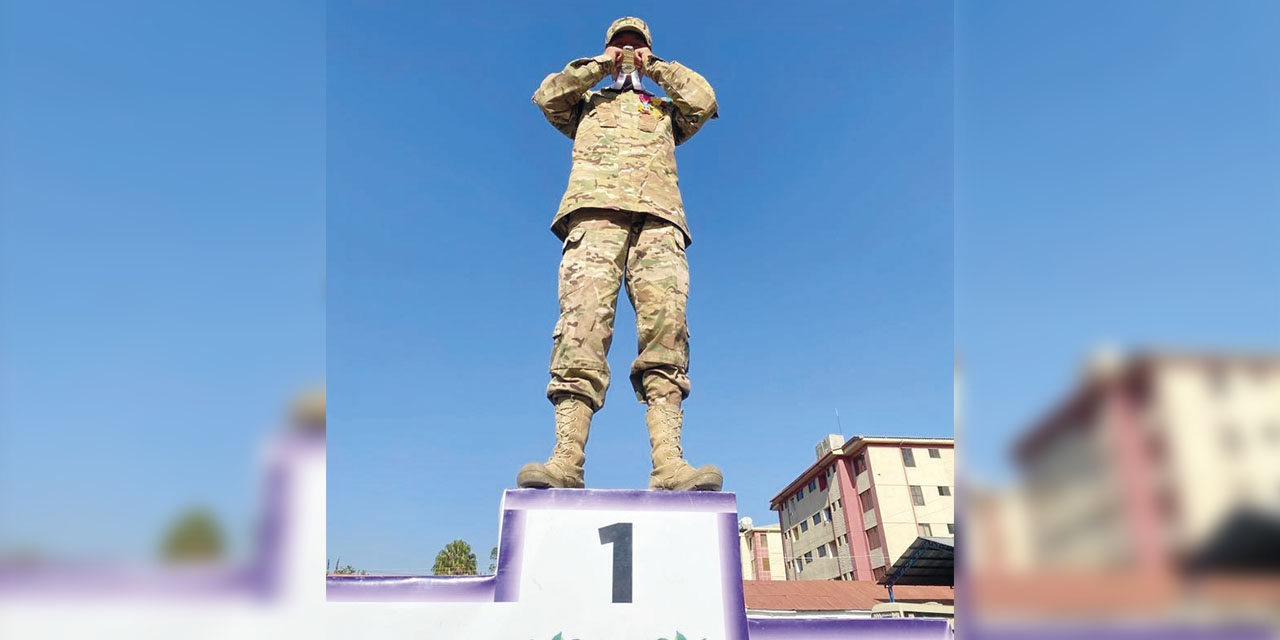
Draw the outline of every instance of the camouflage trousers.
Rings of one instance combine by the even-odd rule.
[[[676,226],[657,217],[603,209],[585,209],[572,214],[559,269],[559,319],[555,328],[547,396],[554,402],[557,395],[574,394],[585,398],[597,412],[603,405],[611,377],[606,359],[611,343],[619,289],[623,281],[637,316],[638,355],[631,369],[630,380],[640,402],[679,402],[689,394],[689,336],[686,321],[689,280],[684,233]]]

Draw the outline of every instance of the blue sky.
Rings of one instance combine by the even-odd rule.
[[[1274,37],[1280,6],[1273,2],[1123,2],[1022,3],[1008,2],[960,3],[956,16],[955,332],[957,349],[968,366],[968,438],[961,446],[969,477],[1006,478],[1008,439],[1065,392],[1075,380],[1082,357],[1095,345],[1257,349],[1280,349],[1280,297],[1277,293],[1280,227],[1280,85],[1274,81],[1280,62],[1280,41]]]
[[[3,3],[0,22],[0,305],[0,552],[23,549],[58,555],[152,559],[164,528],[184,509],[203,504],[217,513],[236,553],[243,553],[258,501],[257,448],[280,421],[293,393],[324,378],[324,10],[309,3],[222,3],[202,9],[162,2]]]
[[[601,53],[605,29],[614,18],[638,11],[633,3],[601,3],[567,12],[522,3],[497,13],[479,5],[334,3],[329,9],[328,156],[329,553],[373,571],[429,571],[436,552],[454,537],[468,540],[483,559],[496,540],[499,497],[524,462],[545,459],[553,440],[551,406],[544,397],[556,305],[557,240],[547,229],[568,179],[570,141],[548,124],[529,99],[543,77],[575,58]],[[676,153],[692,235],[690,312],[693,392],[686,405],[685,453],[695,463],[719,464],[744,516],[776,522],[767,501],[813,460],[814,445],[826,434],[838,431],[834,412],[839,407],[845,434],[947,435],[951,432],[952,86],[950,5],[869,2],[783,10],[772,5],[732,12],[711,4],[640,13],[652,27],[656,55],[686,63],[714,84],[722,114]],[[644,488],[650,464],[642,409],[625,380],[636,345],[633,313],[623,302],[610,361],[616,381],[592,428],[586,482],[594,488]]]

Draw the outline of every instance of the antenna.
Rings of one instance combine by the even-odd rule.
[[[844,440],[844,435],[839,413],[838,406],[835,410],[835,415],[840,436],[842,440],[842,445]]]

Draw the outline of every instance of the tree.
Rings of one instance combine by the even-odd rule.
[[[327,562],[327,575],[367,575],[366,570],[357,570],[351,564],[343,565],[339,556],[337,563]]]
[[[476,575],[477,560],[468,543],[460,539],[449,543],[437,554],[432,572],[436,575]]]
[[[496,564],[498,553],[498,547],[494,546],[491,551],[490,556],[490,562],[487,573],[491,574],[495,573],[496,568]]]
[[[163,540],[161,552],[164,561],[170,563],[183,563],[212,562],[221,559],[224,551],[223,534],[213,515],[205,509],[195,508],[185,513],[173,524]]]

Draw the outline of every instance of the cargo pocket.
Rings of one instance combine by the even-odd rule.
[[[648,132],[653,132],[657,131],[658,125],[658,118],[653,115],[641,115],[638,127],[641,131]]]
[[[553,332],[553,344],[550,362],[549,363],[549,370],[554,371],[557,367],[557,363],[561,350],[561,340],[563,333],[563,317],[557,320]]]
[[[585,235],[586,229],[579,225],[571,230],[564,241],[562,248],[562,254],[581,243],[581,241]]]

